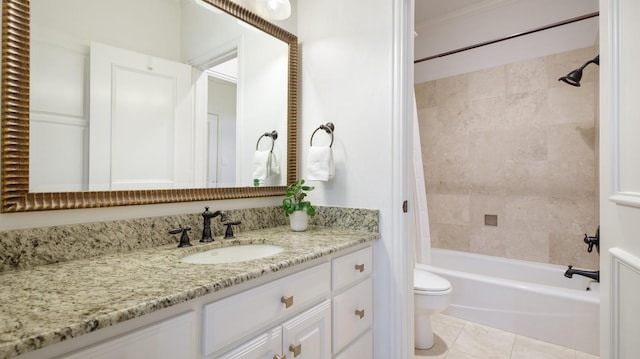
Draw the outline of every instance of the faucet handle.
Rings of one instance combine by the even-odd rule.
[[[179,228],[169,230],[169,234],[176,234],[181,233],[181,236],[180,241],[178,245],[178,248],[185,247],[190,247],[191,245],[188,235],[188,231],[192,230],[191,229],[190,227],[182,227],[180,224]]]
[[[241,224],[241,221],[228,221],[223,223],[226,227],[226,229],[224,239],[231,239],[235,238],[233,231],[233,225],[237,225]]]

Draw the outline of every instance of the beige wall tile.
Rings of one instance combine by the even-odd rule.
[[[554,124],[579,123],[585,122],[594,123],[596,114],[596,88],[594,83],[587,83],[579,87],[567,86],[548,89],[549,123]]]
[[[581,236],[586,233],[593,235],[598,227],[598,212],[591,196],[581,196],[576,195],[568,197],[551,197],[549,209],[549,228],[551,232],[571,234],[577,236]]]
[[[592,203],[595,201],[596,187],[597,183],[595,162],[592,160],[577,160],[575,161],[549,161],[549,181],[554,185],[550,188],[549,195],[562,198],[588,198]]]
[[[492,97],[483,99],[475,100],[469,102],[469,118],[468,131],[492,131],[503,130],[505,127],[506,105],[504,96],[500,97]]]
[[[545,196],[507,196],[505,200],[505,225],[509,230],[522,231],[527,231],[548,232],[549,227],[548,210],[549,212],[548,198]]]
[[[431,164],[425,161],[424,165],[425,183],[427,194],[435,193],[444,194],[469,194],[471,190],[467,161],[459,161],[455,162],[445,161],[434,161]]]
[[[597,227],[597,70],[586,69],[582,87],[578,88],[559,83],[557,79],[596,55],[597,46],[568,52],[416,85],[424,168],[432,227],[432,238],[435,247],[445,248],[545,262],[563,263],[570,259],[576,263],[593,264],[592,257],[585,256],[572,234]],[[498,214],[498,228],[489,228],[484,226],[484,214]]]
[[[506,65],[506,93],[511,94],[534,91],[547,88],[546,64],[544,58],[539,58]]]
[[[469,161],[478,164],[485,164],[489,162],[503,165],[508,156],[508,148],[505,140],[506,132],[500,128],[495,130],[483,131],[475,131],[469,132]]]
[[[506,194],[514,196],[539,195],[547,195],[549,186],[549,170],[548,161],[507,161],[505,173],[506,189]]]
[[[505,97],[506,88],[505,84],[506,78],[505,67],[503,66],[493,68],[474,72],[468,74],[468,98],[470,101],[495,97]]]
[[[467,101],[468,85],[468,77],[466,74],[462,74],[442,79],[435,80],[436,88],[436,99],[438,104],[442,104],[453,101]]]
[[[545,129],[537,128],[512,128],[507,130],[504,142],[505,142],[507,146],[505,159],[515,161],[540,161],[547,160],[547,132]]]
[[[505,96],[505,124],[506,128],[529,128],[533,127],[540,128],[547,128],[549,121],[550,113],[548,97],[548,91],[544,89],[530,92],[512,94]]]
[[[506,256],[510,258],[530,261],[548,263],[549,259],[549,233],[546,231],[526,230],[528,231],[518,230],[511,230],[507,232],[505,240]]]
[[[595,126],[591,123],[577,123],[573,124],[567,124],[550,126],[547,133],[548,143],[548,160],[568,161],[577,160],[595,160]]]
[[[499,227],[491,227],[485,226],[479,227],[473,226],[470,232],[469,250],[473,253],[502,257],[506,257],[507,253],[507,243],[506,239],[507,231]],[[500,219],[498,219],[498,223],[500,223]]]
[[[592,270],[597,270],[599,267],[599,257],[595,246],[591,253],[587,253],[587,246],[583,241],[584,234],[578,235],[573,233],[551,232],[549,240],[549,262],[555,264],[566,266],[567,265],[572,265],[577,268]],[[593,235],[594,233],[588,234]]]
[[[505,167],[504,162],[496,162],[492,161],[487,163],[470,162],[468,167],[469,175],[470,193],[481,195],[504,195],[506,191]]]
[[[470,227],[466,225],[458,225],[440,224],[434,223],[430,220],[431,237],[434,247],[468,252],[469,250]]]
[[[415,96],[416,104],[419,109],[429,107],[433,107],[437,105],[436,96],[436,86],[435,82],[432,81],[418,84],[415,87]]]
[[[429,217],[433,219],[434,223],[444,224],[469,225],[469,195],[447,194],[443,194],[429,193],[427,200],[429,213]]]
[[[499,195],[476,195],[470,195],[470,225],[477,228],[484,227],[484,216],[487,214],[498,216],[498,227],[502,228],[504,226],[505,200],[505,196]]]

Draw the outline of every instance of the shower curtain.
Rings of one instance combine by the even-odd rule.
[[[414,89],[413,96],[414,103],[413,120],[413,131],[412,150],[413,154],[412,169],[413,174],[412,189],[413,196],[412,205],[412,224],[410,233],[414,242],[415,250],[415,260],[417,263],[430,264],[431,260],[430,251],[431,246],[429,222],[427,203],[426,190],[424,179],[423,163],[418,118],[417,107]]]

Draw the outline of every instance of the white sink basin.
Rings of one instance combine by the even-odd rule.
[[[262,244],[250,244],[248,245],[240,245],[218,248],[193,254],[185,257],[181,259],[181,262],[196,264],[211,264],[230,263],[247,261],[272,256],[281,252],[285,249],[284,248],[276,245]]]

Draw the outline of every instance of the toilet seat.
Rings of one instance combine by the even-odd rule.
[[[428,294],[439,295],[446,294],[451,291],[451,285],[449,281],[439,276],[429,272],[422,270],[418,269],[414,269],[414,294]]]

